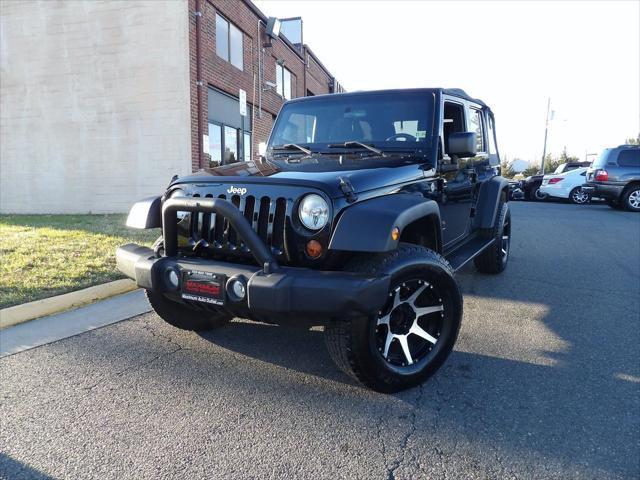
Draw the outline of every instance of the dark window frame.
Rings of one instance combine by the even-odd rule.
[[[249,134],[249,160],[251,160],[251,153],[253,138],[253,131],[235,127],[216,120],[207,120],[207,125],[215,125],[220,127],[220,135],[221,155],[220,166],[246,161],[245,157],[244,138],[245,134]],[[225,134],[225,128],[235,129],[237,133],[236,139],[237,157],[237,162],[227,163],[225,160],[225,151],[226,147]],[[211,132],[209,130],[209,136],[211,136]]]
[[[294,83],[293,80],[295,76],[292,71],[287,68],[280,62],[276,60],[276,91],[279,96],[286,100],[289,100],[295,98],[293,94],[293,87]],[[289,97],[284,95],[285,91],[285,70],[289,75]],[[282,78],[280,79],[282,83],[282,91],[280,91],[279,86],[279,81],[278,68],[280,68],[282,73]]]

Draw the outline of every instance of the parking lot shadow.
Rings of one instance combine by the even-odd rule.
[[[0,452],[0,478],[3,478],[15,480],[27,479],[32,480],[53,480],[53,478],[25,464],[14,459],[7,455]]]

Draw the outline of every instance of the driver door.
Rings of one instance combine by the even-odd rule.
[[[477,175],[473,167],[473,157],[461,157],[449,156],[447,150],[449,134],[469,131],[468,126],[469,121],[468,116],[469,111],[463,101],[458,99],[445,97],[443,101],[441,137],[440,141],[441,153],[438,162],[440,181],[442,186],[438,201],[440,208],[443,232],[443,242],[445,248],[464,238],[469,233],[471,210],[473,206],[475,185]]]

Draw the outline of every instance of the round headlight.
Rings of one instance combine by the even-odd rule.
[[[299,208],[299,216],[300,220],[304,226],[312,230],[320,230],[326,225],[329,217],[329,207],[326,201],[320,196],[316,194],[308,194],[301,202]]]

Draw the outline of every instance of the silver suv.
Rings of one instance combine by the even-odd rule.
[[[612,208],[620,209],[624,208],[631,211],[640,212],[640,145],[622,145],[617,147],[605,149],[598,157],[587,171],[586,178],[586,184],[582,187],[584,191],[592,196],[604,198]]]

